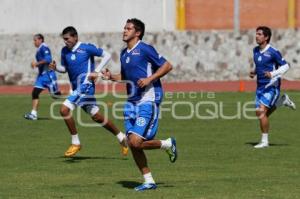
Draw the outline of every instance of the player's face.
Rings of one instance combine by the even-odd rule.
[[[124,42],[128,42],[134,38],[139,36],[139,33],[137,32],[136,31],[133,24],[131,23],[126,23],[126,24],[123,31],[123,40]]]
[[[65,44],[69,49],[71,49],[75,46],[78,41],[78,37],[76,36],[72,36],[69,34],[65,34],[62,36]]]
[[[41,44],[42,42],[42,40],[37,37],[34,37],[33,40],[34,46],[38,48]]]
[[[260,45],[262,44],[266,44],[268,39],[268,37],[264,35],[262,30],[258,30],[256,33],[256,43]]]

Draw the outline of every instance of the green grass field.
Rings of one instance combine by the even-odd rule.
[[[102,128],[78,126],[80,138],[83,148],[76,157],[68,159],[64,158],[63,154],[70,142],[70,137],[63,121],[52,119],[49,112],[50,103],[55,102],[47,95],[42,95],[38,121],[26,121],[22,115],[30,110],[31,102],[30,95],[0,95],[1,110],[0,125],[0,198],[106,198],[176,198],[185,199],[189,198],[206,199],[291,199],[300,198],[300,125],[299,120],[300,94],[296,92],[289,92],[290,97],[298,104],[299,108],[295,111],[284,108],[278,109],[270,119],[271,125],[270,137],[271,147],[265,149],[255,150],[252,146],[260,140],[258,121],[254,119],[246,119],[241,112],[241,118],[232,119],[228,120],[220,117],[220,101],[224,115],[232,115],[237,112],[236,108],[239,100],[242,104],[253,99],[254,93],[216,93],[214,99],[209,99],[217,103],[218,112],[215,119],[200,119],[199,116],[208,115],[206,109],[216,113],[211,104],[201,104],[196,111],[191,113],[190,108],[195,108],[197,103],[208,100],[207,93],[199,93],[195,96],[186,95],[184,100],[182,95],[169,97],[165,101],[180,102],[191,102],[192,105],[177,104],[173,115],[191,118],[178,120],[173,118],[171,112],[163,112],[158,134],[156,138],[160,139],[175,136],[178,143],[179,157],[177,163],[171,164],[166,154],[160,150],[147,151],[150,169],[158,185],[157,190],[140,193],[133,192],[133,187],[142,182],[142,178],[135,165],[131,153],[127,158],[123,158],[120,153],[120,149],[116,139]],[[121,119],[113,120],[123,131],[123,124]],[[101,100],[116,103],[116,99],[111,96]],[[86,123],[93,124],[85,114],[82,120]],[[163,106],[168,110],[173,105],[169,103]],[[58,116],[58,105],[53,112]],[[254,116],[253,112],[248,112],[248,116]]]

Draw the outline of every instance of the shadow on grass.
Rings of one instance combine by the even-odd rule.
[[[270,142],[269,146],[275,146],[276,148],[276,146],[280,147],[284,146],[288,146],[290,144],[277,144],[273,143],[275,144],[271,143]],[[258,144],[258,142],[246,142],[245,145],[249,145],[254,146]]]
[[[119,158],[113,157],[97,156],[93,157],[89,156],[81,156],[67,157],[61,156],[57,158],[64,159],[64,162],[69,163],[78,163],[82,161],[89,160],[127,160],[127,158]]]
[[[124,188],[133,189],[138,186],[141,185],[141,182],[131,181],[118,181],[117,184],[119,184],[123,186]],[[172,185],[165,185],[165,183],[161,182],[156,183],[157,186],[162,187],[170,188],[171,187],[175,187]]]

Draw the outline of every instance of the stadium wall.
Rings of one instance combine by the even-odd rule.
[[[136,17],[142,19],[147,25],[147,30],[152,31],[159,31],[166,30],[171,31],[175,29],[176,19],[176,2],[173,0],[90,0],[0,0],[0,34],[30,34],[38,32],[45,33],[60,33],[63,28],[67,26],[72,25],[80,29],[82,33],[109,32],[122,31],[125,21],[129,18]]]
[[[164,79],[170,82],[193,81],[223,81],[244,79],[248,79],[248,73],[252,64],[252,49],[255,45],[255,30],[242,31],[238,36],[231,31],[211,31],[191,32],[187,31],[179,32],[148,32],[145,36],[145,41],[155,46],[159,52],[163,55],[174,65],[174,70]],[[34,58],[36,49],[33,46],[31,34],[20,34],[16,35],[0,35],[0,84],[16,84],[20,85],[31,84],[34,80],[37,71],[32,70],[29,65]],[[275,30],[273,33],[272,42],[276,48],[278,48],[286,59],[292,66],[291,70],[287,73],[286,78],[290,80],[300,80],[300,42],[300,31],[294,30]],[[94,43],[112,53],[112,59],[110,66],[114,72],[119,72],[119,54],[124,45],[121,39],[122,33],[102,33],[80,34],[81,41]],[[63,42],[58,34],[46,34],[45,38],[51,49],[54,59],[60,61],[60,51],[63,46]],[[59,75],[61,84],[67,81],[67,75]]]
[[[185,0],[186,25],[186,29],[190,30],[223,29],[232,29],[234,26],[234,0]],[[289,9],[288,8],[289,0],[239,0],[240,25],[240,29],[249,29],[257,27],[259,25],[266,25],[272,28],[289,28],[288,13]],[[300,0],[294,0],[295,4],[295,13],[296,27],[300,28]]]

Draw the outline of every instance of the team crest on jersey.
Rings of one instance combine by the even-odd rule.
[[[259,63],[261,60],[262,62],[262,57],[260,55],[258,58]]]
[[[46,49],[45,54],[48,54],[50,52],[47,50]]]
[[[71,55],[71,60],[75,61],[74,60],[76,59],[76,55],[74,54]]]
[[[132,51],[132,55],[140,55],[140,49],[135,49]]]
[[[147,123],[146,122],[145,118],[141,117],[138,117],[136,123],[138,126],[143,126]]]
[[[126,59],[126,63],[129,63],[130,61],[130,57],[127,57]]]
[[[271,100],[272,95],[269,93],[265,93],[264,96],[267,100]]]

